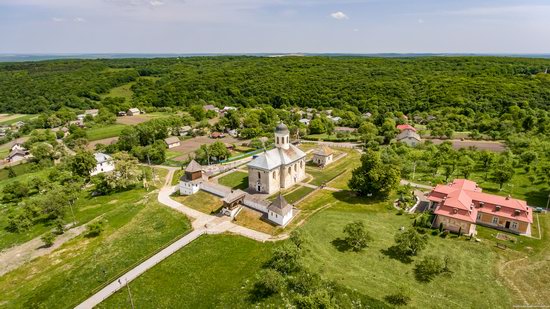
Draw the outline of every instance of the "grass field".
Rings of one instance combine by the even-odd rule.
[[[412,258],[417,261],[426,254],[448,255],[452,257],[451,276],[441,275],[429,283],[419,283],[414,279],[414,263],[404,263],[389,256],[385,250],[392,246],[394,236],[401,226],[411,226],[411,218],[407,216],[398,216],[388,203],[367,202],[350,196],[346,193],[334,193],[326,191],[319,191],[302,203],[301,208],[312,209],[320,208],[332,201],[331,207],[318,213],[307,221],[302,230],[306,233],[308,240],[307,247],[310,252],[307,256],[307,264],[328,279],[336,281],[371,297],[381,299],[385,296],[402,290],[411,297],[410,307],[423,308],[472,308],[509,307],[513,304],[508,290],[496,273],[496,265],[499,259],[498,253],[490,245],[468,241],[463,238],[442,238],[438,236],[430,236],[428,248],[417,257]],[[363,221],[374,239],[363,252],[358,253],[346,251],[342,252],[332,243],[335,239],[344,236],[342,230],[345,225],[355,220]]]
[[[116,124],[112,124],[107,126],[87,129],[86,132],[88,139],[88,140],[93,141],[108,138],[119,136],[121,131],[126,127],[126,125]]]
[[[258,231],[266,233],[271,235],[275,235],[281,232],[283,230],[277,226],[263,220],[260,218],[264,215],[262,213],[248,208],[244,206],[236,217],[233,223]]]
[[[22,163],[24,164],[19,164],[12,167],[11,168],[16,175],[16,176],[20,176],[34,171],[33,165],[29,163]],[[8,176],[9,172],[7,168],[2,168],[4,169],[0,169],[0,181],[7,179],[8,179]]]
[[[292,187],[289,189],[282,192],[281,193],[287,202],[293,204],[308,194],[311,193],[314,189],[308,187],[295,185],[297,186]],[[279,194],[279,192],[268,197],[268,201],[273,201]]]
[[[160,248],[187,232],[191,226],[186,218],[177,212],[159,205],[154,197],[140,202],[140,196],[126,201],[110,199],[115,203],[106,201],[88,206],[88,208],[112,208],[102,216],[106,222],[105,230],[97,238],[88,238],[80,236],[68,242],[52,253],[34,260],[5,275],[0,278],[0,288],[2,295],[0,306],[8,308],[66,308],[73,307],[90,295],[91,292],[109,282],[141,260],[154,253]]]
[[[351,170],[355,164],[359,161],[360,155],[357,151],[351,150],[340,150],[349,153],[344,157],[328,165],[324,168],[320,168],[315,166],[307,165],[306,168],[306,173],[312,176],[312,178],[309,183],[313,184],[318,186],[331,180],[348,170]]]
[[[13,114],[11,115],[4,115],[0,116],[0,125],[10,125],[15,123],[19,121],[24,121],[24,122],[30,119],[37,117],[37,115],[27,114]]]
[[[185,173],[184,170],[180,170],[182,169],[175,171],[174,175],[173,176],[171,184],[174,185],[178,185],[180,181],[180,179],[184,174]]]
[[[253,281],[253,277],[270,255],[272,244],[262,243],[241,237],[225,235],[202,236],[141,276],[131,283],[131,290],[134,303],[137,308],[242,308],[255,306],[248,299],[248,291]],[[101,304],[98,308],[131,308],[125,289],[116,293]],[[281,307],[282,303],[276,302],[275,307]],[[265,308],[270,304],[261,304]]]
[[[248,174],[244,172],[236,171],[234,172],[219,178],[218,181],[219,184],[230,187],[233,189],[239,189],[243,190],[247,188],[248,188]]]
[[[204,213],[209,214],[217,212],[223,205],[223,203],[220,198],[209,193],[199,190],[198,192],[192,195],[188,196],[178,196],[180,195],[173,196],[173,199],[189,207]]]
[[[116,87],[111,89],[108,93],[101,96],[103,98],[107,97],[111,97],[113,98],[115,97],[124,98],[126,102],[130,102],[131,101],[133,96],[133,92],[131,88],[135,83],[136,82],[131,82],[118,87]]]

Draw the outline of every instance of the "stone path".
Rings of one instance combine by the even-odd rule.
[[[80,304],[75,308],[84,309],[92,308],[125,286],[130,282],[177,251],[202,235],[207,234],[233,233],[262,242],[269,241],[276,241],[288,238],[288,235],[283,235],[276,237],[244,227],[235,224],[231,222],[229,217],[224,216],[220,217],[205,214],[188,207],[178,202],[171,199],[170,195],[176,191],[178,186],[171,186],[171,180],[176,169],[169,168],[164,187],[160,191],[158,197],[159,202],[186,215],[194,220],[192,221],[193,231],[178,240],[129,271]]]
[[[17,268],[27,262],[39,257],[50,253],[61,246],[61,245],[79,235],[87,228],[83,225],[68,230],[63,234],[56,237],[54,244],[50,247],[43,247],[43,242],[39,236],[27,242],[4,251],[0,253],[0,277],[12,270]]]

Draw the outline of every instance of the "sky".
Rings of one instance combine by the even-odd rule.
[[[0,53],[229,53],[504,53],[550,53],[550,0],[0,0]]]

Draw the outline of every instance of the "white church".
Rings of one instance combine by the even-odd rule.
[[[275,128],[275,148],[268,151],[265,151],[248,164],[249,191],[270,194],[280,191],[281,189],[288,188],[301,181],[305,178],[306,154],[297,147],[291,144],[289,138],[290,134],[288,128],[285,124],[281,123]]]

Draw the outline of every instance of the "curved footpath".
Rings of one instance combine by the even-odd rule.
[[[288,237],[288,235],[283,235],[276,237],[237,225],[231,222],[229,217],[224,216],[220,217],[205,214],[188,207],[174,200],[169,197],[177,190],[177,186],[170,186],[174,173],[176,169],[170,168],[166,168],[169,170],[164,187],[160,191],[158,197],[158,201],[164,205],[183,213],[187,216],[193,219],[192,223],[193,231],[178,240],[129,271],[74,308],[85,309],[92,308],[125,286],[130,282],[177,251],[204,234],[209,234],[232,233],[256,240],[261,242],[282,240]]]

